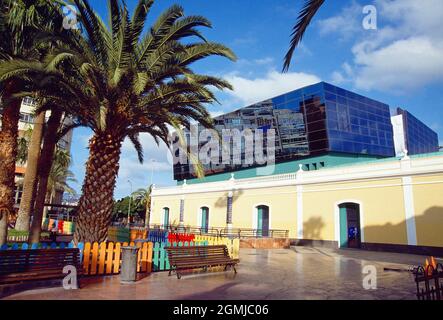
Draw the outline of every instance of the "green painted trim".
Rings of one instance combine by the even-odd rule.
[[[327,153],[326,155],[311,157],[275,164],[275,169],[272,175],[291,173],[297,172],[301,163],[305,171],[311,171],[315,167],[311,164],[317,164],[317,170],[321,170],[323,168],[370,164],[381,162],[397,161],[401,159],[401,157],[394,157],[382,158],[375,156],[356,154]],[[210,175],[200,179],[191,179],[187,180],[187,184],[191,184],[226,181],[230,179],[233,172],[234,174],[234,179],[244,179],[258,177],[257,172],[257,168],[249,168],[232,172],[227,172],[218,174]],[[443,156],[443,151],[442,152],[438,152],[423,154],[411,155],[411,159],[438,156]],[[177,185],[182,185],[184,181],[177,181]],[[324,167],[320,164],[323,163]]]
[[[169,208],[164,208],[164,218],[163,225],[167,226],[168,224],[169,226]]]
[[[274,170],[272,175],[291,173],[298,171],[300,163],[303,167],[303,170],[308,171],[313,170],[315,163],[318,170],[320,170],[324,167],[332,167],[344,164],[348,164],[366,162],[369,160],[375,160],[378,158],[373,156],[350,154],[330,153],[321,156],[311,157],[275,164]],[[203,183],[225,181],[230,179],[233,172],[234,174],[234,179],[246,179],[260,176],[257,173],[258,168],[249,168],[247,169],[239,170],[232,172],[228,172],[206,176],[200,179],[191,179],[187,180],[187,184]],[[177,181],[177,185],[182,185],[184,181]]]
[[[339,208],[340,218],[339,217],[340,223],[340,246],[341,248],[345,248],[348,247],[348,237],[347,214],[347,208],[344,206]]]
[[[201,210],[201,228],[206,232],[208,232],[208,214],[209,216],[208,208],[204,207],[202,207]]]
[[[257,209],[257,222],[258,236],[261,236],[263,231],[263,209],[260,205]]]

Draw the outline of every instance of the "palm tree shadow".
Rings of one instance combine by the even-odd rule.
[[[303,230],[304,238],[309,239],[321,239],[322,228],[323,230],[325,226],[325,223],[321,217],[317,216],[318,217],[312,217],[307,221],[303,223]]]
[[[239,283],[235,283],[230,282],[232,283],[227,283],[210,290],[189,295],[188,295],[181,297],[181,299],[192,300],[213,300],[224,299],[228,297],[229,297],[229,295],[228,290],[238,285]]]
[[[218,208],[227,208],[228,191],[223,196],[218,198],[215,203],[215,207]],[[234,203],[238,201],[243,194],[245,192],[242,190],[236,190],[234,191],[233,192],[233,196],[232,203],[234,206]]]

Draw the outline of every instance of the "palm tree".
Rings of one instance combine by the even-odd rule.
[[[12,63],[17,60],[30,62],[37,61],[56,43],[59,36],[72,34],[71,30],[63,29],[64,16],[62,11],[63,1],[55,0],[51,1],[43,0],[0,0],[0,32],[2,39],[0,46],[0,61]],[[15,160],[17,151],[15,140],[18,134],[19,110],[22,96],[33,95],[32,88],[44,84],[45,79],[36,77],[16,77],[11,73],[6,79],[0,81],[0,112],[3,108],[2,120],[3,126],[0,135],[0,207],[13,208],[14,190]],[[0,218],[0,244],[5,241],[7,230],[7,220]],[[53,39],[43,39],[46,34],[51,34]]]
[[[28,151],[26,170],[23,183],[23,194],[20,203],[15,229],[19,231],[29,231],[30,218],[32,213],[37,185],[38,169],[38,164],[40,156],[41,147],[43,136],[43,132],[45,124],[45,112],[40,112],[34,120],[34,125]]]
[[[26,163],[28,156],[28,151],[30,142],[32,135],[32,131],[33,131],[32,127],[28,127],[22,134],[18,139],[17,148],[17,155],[16,162],[23,165]]]
[[[151,195],[152,189],[152,185],[149,186],[149,187],[145,189],[143,188],[139,189],[134,192],[130,195],[134,198],[136,207],[144,208],[145,210],[145,225],[149,228],[150,217]]]
[[[54,198],[57,191],[62,191],[74,195],[76,194],[75,190],[68,183],[77,183],[75,176],[72,171],[60,164],[54,163],[51,169],[49,176],[48,182],[47,195],[46,199],[48,203],[52,203]]]
[[[65,168],[70,167],[71,159],[69,153],[58,149],[56,153],[55,151],[57,142],[60,137],[58,133],[62,120],[62,113],[59,109],[55,108],[51,114],[48,120],[42,149],[38,165],[38,183],[33,210],[33,216],[30,235],[29,239],[30,243],[38,243],[40,240],[41,226],[44,210],[44,206],[48,187],[48,183],[51,173],[51,169],[56,164]]]
[[[323,4],[325,0],[305,0],[304,5],[298,16],[297,21],[294,27],[291,35],[292,37],[290,47],[285,57],[284,61],[283,72],[288,71],[292,58],[294,51],[301,41],[312,19]]]
[[[105,25],[86,0],[73,0],[79,11],[79,20],[83,27],[85,38],[64,38],[67,47],[57,49],[47,55],[44,63],[29,63],[20,60],[2,66],[5,72],[0,72],[0,79],[8,79],[10,75],[26,77],[40,75],[48,79],[39,92],[43,95],[51,89],[51,98],[75,103],[59,104],[68,113],[77,115],[75,126],[83,125],[91,128],[94,134],[89,143],[89,154],[79,207],[75,241],[105,241],[111,219],[113,200],[113,193],[118,172],[122,142],[128,136],[138,152],[139,160],[143,161],[143,151],[138,135],[143,132],[151,134],[157,142],[161,140],[168,144],[168,124],[177,128],[188,127],[191,120],[197,121],[207,127],[212,127],[212,120],[204,105],[217,100],[209,87],[215,87],[221,90],[232,87],[227,82],[219,78],[195,73],[190,69],[190,65],[209,56],[216,55],[235,60],[235,56],[230,49],[220,44],[206,41],[197,28],[212,26],[208,20],[200,16],[185,16],[181,6],[173,6],[163,13],[143,37],[145,22],[154,0],[139,0],[134,13],[131,18],[125,4],[118,0],[109,0],[109,26]],[[53,91],[54,87],[61,89],[59,95]]]
[[[15,165],[17,153],[18,126],[20,111],[21,99],[14,94],[25,85],[24,81],[10,76],[9,79],[0,83],[0,103],[2,126],[0,133],[0,209],[4,208],[13,213],[14,200],[15,172]],[[22,15],[14,20],[22,1],[0,0],[0,33],[2,36],[0,43],[0,61],[10,61],[14,59],[27,59],[34,54],[32,39],[35,34],[30,27],[38,22],[40,7],[34,6],[33,2],[28,0],[30,11],[21,11]],[[8,216],[3,214],[0,218],[0,245],[6,242],[8,223]]]

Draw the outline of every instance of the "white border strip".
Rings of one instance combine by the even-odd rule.
[[[415,218],[414,201],[412,178],[410,177],[402,177],[403,187],[404,201],[407,236],[408,245],[417,245],[417,238]]]

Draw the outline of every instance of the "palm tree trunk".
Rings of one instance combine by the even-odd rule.
[[[40,243],[40,237],[43,214],[46,195],[47,191],[48,179],[53,161],[54,154],[57,141],[57,134],[62,118],[62,112],[59,110],[53,110],[47,124],[47,129],[45,133],[44,140],[38,167],[38,186],[35,198],[34,211],[33,217],[31,225],[31,230],[29,240],[30,243]]]
[[[151,204],[150,195],[149,197],[146,204],[145,219],[145,228],[146,226],[149,230],[150,220],[150,211],[151,207],[150,209]]]
[[[28,156],[25,175],[23,185],[23,193],[20,205],[15,229],[19,231],[29,231],[30,218],[32,213],[38,179],[37,180],[38,165],[40,154],[45,118],[45,112],[40,112],[35,119],[32,135],[29,147]]]
[[[82,195],[79,202],[79,207],[75,233],[74,238],[74,243],[83,242],[101,242],[106,240],[109,225],[111,221],[113,202],[113,194],[118,173],[121,149],[123,138],[109,134],[103,133],[94,135],[89,142],[90,154],[86,166],[86,174],[82,189]]]
[[[15,173],[15,169],[17,153],[18,123],[19,122],[21,101],[13,101],[4,107],[2,118],[2,127],[0,133],[0,246],[6,243],[8,224],[8,216],[7,211],[13,212],[14,208]]]

